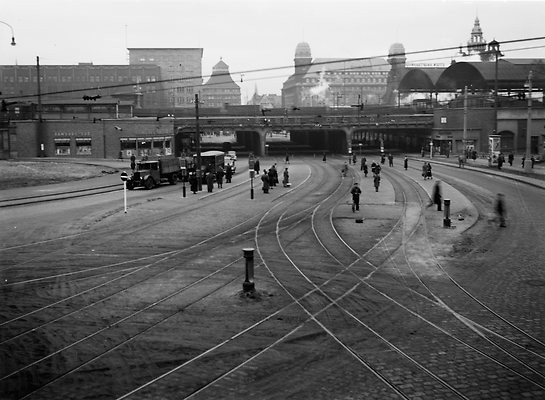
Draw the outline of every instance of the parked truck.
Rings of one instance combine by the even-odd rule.
[[[171,184],[176,184],[179,175],[181,171],[180,160],[173,156],[160,156],[158,157],[151,157],[137,161],[135,170],[127,180],[127,189],[131,190],[137,187],[143,187],[149,190],[159,185],[163,182],[168,182]]]

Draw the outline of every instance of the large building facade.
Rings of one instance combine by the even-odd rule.
[[[233,80],[229,72],[229,66],[221,59],[213,68],[211,76],[208,80],[200,89],[200,101],[202,101],[204,107],[222,107],[226,105],[241,105],[241,93],[240,88]]]
[[[197,92],[202,84],[202,64],[203,48],[129,48],[129,62],[131,66],[152,64],[159,67],[161,74],[161,80],[159,85],[156,85],[152,82],[141,82],[140,89],[144,99],[150,95],[154,95],[160,92],[159,98],[163,101],[155,106],[162,107],[190,107],[194,106],[194,96]]]
[[[283,83],[282,94],[282,107],[313,107],[318,106],[341,107],[347,107],[358,104],[381,104],[382,98],[386,90],[388,75],[391,67],[386,60],[382,58],[347,59],[335,58],[312,58],[310,46],[307,42],[301,42],[296,46],[294,61],[295,72]]]
[[[202,85],[202,48],[129,48],[129,65],[94,65],[90,63],[80,63],[76,65],[39,65],[0,65],[0,90],[2,98],[15,101],[38,103],[38,94],[42,102],[64,100],[69,101],[80,100],[85,96],[92,98],[111,98],[123,100],[133,100],[136,107],[157,108],[180,107],[190,107],[194,105],[194,95]],[[38,86],[38,70],[41,78]]]

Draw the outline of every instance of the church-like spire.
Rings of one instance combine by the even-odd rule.
[[[468,55],[480,53],[486,50],[486,42],[484,38],[483,39],[483,34],[478,17],[476,16],[470,39],[467,43]]]

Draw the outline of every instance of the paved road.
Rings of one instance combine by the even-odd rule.
[[[541,189],[495,178],[469,166],[465,171],[443,165],[450,160],[434,159],[435,179],[442,178],[443,195],[452,199],[455,229],[443,228],[443,213],[426,206],[435,181],[420,178],[420,161],[412,157],[410,170],[384,168],[379,192],[375,192],[370,179],[353,168],[347,178],[340,178],[341,158],[327,161],[291,160],[292,188],[275,188],[266,196],[256,182],[256,199],[250,200],[248,174],[241,172],[223,189],[181,198],[180,186],[133,192],[128,215],[123,215],[118,193],[102,195],[87,200],[63,202],[57,209],[26,206],[6,217],[0,272],[11,286],[2,286],[2,342],[18,331],[22,336],[0,345],[7,372],[25,368],[0,383],[10,382],[10,394],[37,391],[29,398],[114,398],[135,390],[128,398],[186,398],[309,398],[430,398],[543,398],[545,348],[526,334],[543,338],[543,274],[538,265],[543,253],[537,244],[543,235],[542,215],[532,220],[531,212],[539,209]],[[498,187],[521,196],[506,230],[500,231],[481,217]],[[256,283],[261,299],[240,297],[244,247],[256,248]],[[360,214],[351,211],[348,191],[355,179],[364,187]],[[17,218],[25,218],[30,230],[13,230]],[[48,242],[31,244],[46,233]],[[102,329],[96,339],[83,337]],[[483,306],[514,323],[513,327]],[[482,305],[457,286],[455,282],[478,299]],[[265,169],[276,160],[263,159]],[[513,270],[514,259],[525,262]],[[35,331],[20,333],[45,323]],[[509,357],[502,347],[520,360]],[[25,318],[6,322],[22,314]],[[31,360],[38,364],[24,368]],[[58,315],[69,314],[68,321]]]

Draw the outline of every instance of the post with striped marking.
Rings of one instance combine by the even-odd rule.
[[[244,248],[243,252],[245,260],[245,280],[243,283],[243,292],[255,292],[254,275],[254,248]]]
[[[121,180],[123,181],[124,191],[124,213],[127,213],[127,186],[126,182],[128,178],[127,172],[123,171],[120,176]]]
[[[451,227],[450,210],[450,199],[444,199],[444,204],[445,208],[444,209],[444,213],[443,226],[446,228]]]

